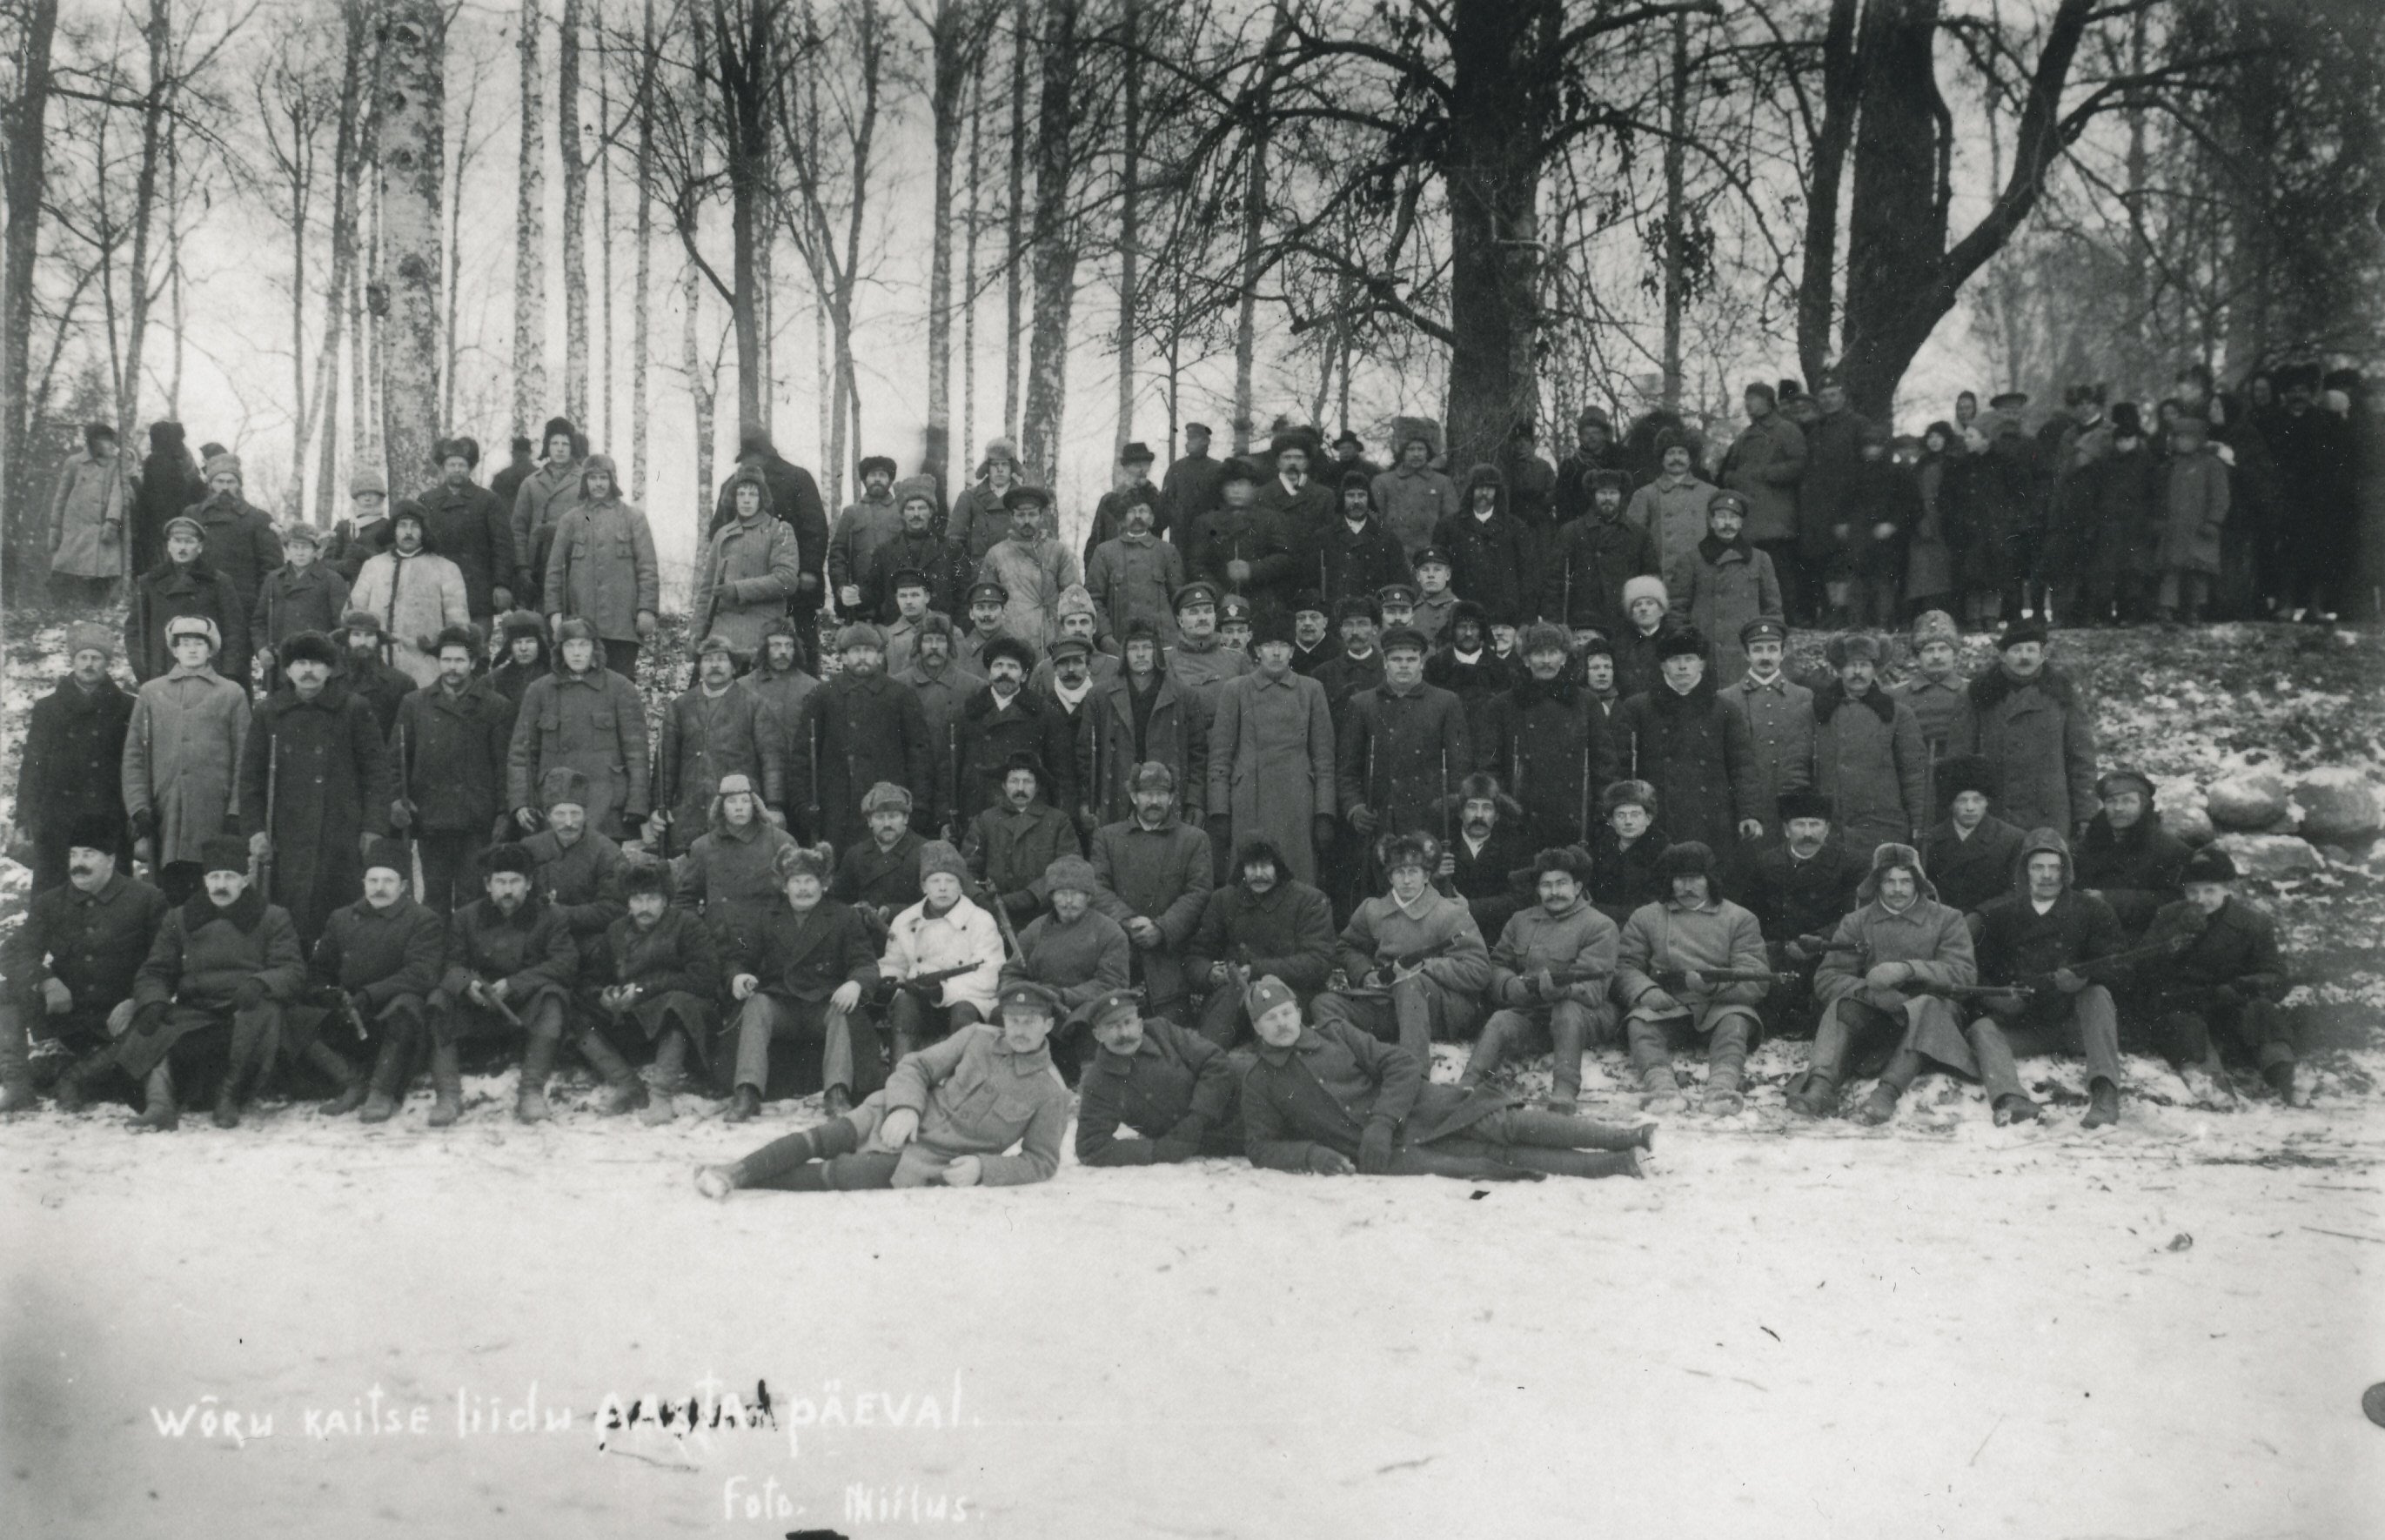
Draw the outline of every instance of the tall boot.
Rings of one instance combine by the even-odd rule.
[[[238,1127],[240,1106],[253,1087],[253,1080],[263,1068],[269,1067],[268,1051],[275,1051],[270,1038],[269,1022],[250,1010],[234,1010],[229,1061],[220,1083],[212,1119],[217,1127],[227,1130]]]
[[[163,1132],[172,1131],[179,1126],[179,1112],[169,1061],[160,1061],[150,1072],[145,1081],[144,1111],[128,1121],[128,1127],[136,1132],[156,1131]]]
[[[393,1031],[383,1035],[371,1072],[359,1121],[374,1125],[393,1119],[404,1093],[412,1043],[406,1035]]]
[[[672,1096],[684,1083],[683,1063],[688,1045],[687,1036],[676,1029],[666,1031],[649,1074],[649,1093],[645,1107],[640,1113],[640,1121],[650,1127],[672,1121],[676,1114]]]
[[[2081,1129],[2091,1130],[2117,1122],[2119,1116],[2119,1089],[2110,1079],[2098,1076],[2090,1084],[2090,1109],[2081,1121]]]
[[[1589,1178],[1615,1176],[1642,1177],[1637,1150],[1553,1149],[1531,1146],[1511,1146],[1502,1157],[1505,1162],[1523,1170],[1555,1175]]]
[[[38,1104],[31,1073],[29,1044],[24,1031],[12,1012],[0,1020],[0,1116],[31,1109]]]
[[[436,1128],[452,1126],[460,1118],[460,1068],[458,1048],[453,1042],[434,1042],[431,1057],[431,1072],[435,1100],[427,1121],[429,1126]]]
[[[776,1139],[732,1164],[700,1168],[697,1176],[699,1189],[708,1196],[724,1197],[735,1188],[762,1186],[792,1190],[825,1190],[819,1182],[820,1164],[858,1148],[859,1133],[849,1121],[839,1118]]]
[[[597,1099],[596,1109],[601,1115],[612,1116],[648,1106],[648,1091],[628,1061],[599,1032],[593,1030],[583,1033],[575,1044],[581,1055],[604,1079],[606,1087]]]
[[[1518,1110],[1507,1114],[1506,1122],[1512,1143],[1521,1146],[1612,1151],[1652,1149],[1654,1123],[1628,1126],[1604,1122],[1566,1114]]]
[[[518,1083],[515,1115],[518,1121],[532,1123],[546,1121],[552,1116],[544,1090],[552,1071],[559,1039],[541,1033],[533,1033],[529,1036]]]
[[[312,1068],[338,1081],[343,1088],[337,1096],[320,1104],[318,1110],[325,1117],[343,1116],[359,1108],[368,1097],[365,1075],[330,1045],[318,1040],[309,1045],[304,1055],[305,1061]]]
[[[54,1090],[57,1109],[62,1112],[73,1113],[84,1110],[90,1103],[93,1083],[106,1076],[114,1062],[107,1050],[100,1050],[74,1063],[60,1077]]]

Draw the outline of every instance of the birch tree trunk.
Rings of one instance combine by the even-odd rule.
[[[614,440],[614,292],[610,79],[608,53],[604,44],[604,15],[601,2],[596,6],[593,27],[598,42],[597,65],[598,102],[596,161],[599,183],[599,231],[600,275],[598,286],[600,322],[596,381],[596,412],[604,426],[604,441],[609,445]]]
[[[964,125],[963,102],[968,81],[968,31],[971,24],[964,0],[940,0],[932,18],[930,101],[932,125],[933,181],[930,213],[931,243],[928,323],[927,404],[922,470],[942,485],[950,453],[953,274],[952,202],[955,163]]]
[[[340,355],[344,323],[352,314],[362,164],[359,149],[359,106],[364,87],[367,33],[364,0],[343,0],[343,41],[342,84],[334,153],[333,214],[331,222],[332,265],[325,291],[325,332],[318,366],[318,382],[323,404],[320,415],[317,500],[318,518],[329,523],[340,507],[338,475],[340,453]],[[361,398],[352,402],[352,410],[362,412]],[[349,344],[361,349],[360,335]]]
[[[1257,288],[1267,266],[1262,246],[1269,191],[1270,114],[1277,59],[1289,35],[1290,19],[1284,0],[1278,0],[1268,43],[1254,89],[1254,112],[1242,216],[1241,268],[1235,336],[1235,373],[1231,445],[1238,456],[1248,453],[1253,431]]]
[[[185,303],[181,232],[179,214],[181,199],[178,137],[169,135],[168,139],[168,197],[169,286],[171,335],[171,359],[165,417],[178,421],[184,362]],[[125,452],[129,454],[133,441],[128,437]],[[127,426],[128,435],[137,424]]]
[[[1663,324],[1661,352],[1661,391],[1666,408],[1679,409],[1682,389],[1681,354],[1686,250],[1685,145],[1690,67],[1687,18],[1679,14],[1673,19],[1668,97],[1668,130],[1663,162],[1666,189],[1663,265]]]
[[[631,481],[636,501],[643,505],[647,499],[648,410],[648,371],[650,367],[652,215],[655,161],[654,149],[656,39],[654,0],[643,0],[638,109],[639,136],[635,172],[637,207],[635,280],[632,322]]]
[[[518,23],[521,105],[515,241],[513,369],[515,433],[532,435],[546,414],[544,278],[544,188],[543,80],[539,57],[540,0],[523,0]]]
[[[1121,183],[1118,234],[1119,264],[1117,357],[1117,418],[1114,449],[1120,449],[1132,436],[1135,396],[1135,319],[1137,304],[1139,192],[1137,182],[1141,129],[1141,92],[1142,62],[1138,53],[1139,0],[1123,0],[1120,24],[1121,59],[1124,81],[1121,143]]]
[[[585,230],[587,167],[581,154],[579,116],[581,0],[563,0],[558,43],[557,140],[563,182],[563,283],[567,323],[565,412],[581,432],[593,434],[590,410],[589,312]]]
[[[1075,175],[1075,92],[1080,63],[1079,0],[1047,0],[1036,141],[1037,207],[1033,257],[1035,314],[1030,347],[1026,400],[1020,432],[1020,458],[1029,477],[1048,489],[1055,478],[1065,405],[1069,330],[1080,253],[1073,202]]]
[[[963,278],[962,425],[955,472],[949,482],[939,486],[938,516],[940,522],[949,503],[952,485],[967,481],[976,450],[976,307],[982,173],[981,144],[984,108],[982,58],[972,75],[969,115],[968,163]]]
[[[462,233],[463,187],[473,152],[472,127],[477,106],[481,78],[476,71],[461,116],[453,176],[448,187],[441,366],[442,399],[439,421],[443,434],[457,427],[456,398],[457,387],[458,326]]]
[[[29,0],[19,55],[13,130],[0,157],[5,174],[8,219],[0,256],[0,289],[5,289],[5,315],[0,317],[0,524],[5,524],[6,570],[9,597],[23,595],[46,535],[33,507],[25,466],[30,423],[29,383],[34,279],[46,182],[45,115],[53,82],[52,54],[57,10],[56,0]]]
[[[388,292],[381,358],[384,444],[389,464],[402,478],[421,476],[438,435],[439,342],[442,254],[444,16],[440,0],[383,0],[384,69],[381,90],[382,111],[381,184],[382,269]]]
[[[1029,62],[1033,26],[1030,0],[1016,0],[1011,79],[1011,113],[1005,241],[1005,308],[1004,434],[1016,438],[1020,426],[1021,346],[1024,332],[1022,309],[1025,255],[1024,208],[1026,159],[1028,155],[1027,115],[1030,78]]]
[[[693,408],[695,462],[694,485],[691,503],[697,538],[701,541],[712,509],[716,423],[716,381],[705,367],[701,332],[703,288],[694,264],[691,261],[684,266],[681,281],[681,295],[685,319],[682,342],[682,363]]]

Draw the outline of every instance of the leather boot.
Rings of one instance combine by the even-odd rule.
[[[2091,1130],[2116,1123],[2119,1116],[2119,1089],[2109,1079],[2098,1077],[2090,1085],[2090,1108],[2081,1123],[2082,1130]]]
[[[595,1108],[602,1116],[614,1116],[649,1105],[648,1091],[635,1070],[601,1033],[592,1030],[582,1034],[576,1045],[581,1056],[601,1076],[606,1084],[597,1100]]]
[[[355,1110],[364,1103],[367,1094],[366,1077],[329,1045],[317,1041],[309,1045],[303,1058],[310,1067],[340,1082],[343,1088],[337,1096],[320,1104],[318,1110],[324,1117],[339,1117]]]
[[[2296,1091],[2294,1075],[2295,1066],[2291,1062],[2271,1064],[2262,1070],[2264,1081],[2285,1106],[2291,1108],[2305,1105]]]
[[[169,1062],[160,1062],[147,1076],[144,1087],[144,1107],[140,1114],[128,1121],[128,1127],[136,1132],[156,1131],[163,1132],[172,1131],[179,1126],[179,1112]]]
[[[1798,1077],[1786,1094],[1786,1104],[1794,1112],[1809,1118],[1827,1118],[1836,1110],[1838,1093],[1833,1081],[1809,1071]]]
[[[452,1126],[461,1117],[459,1052],[454,1043],[435,1043],[432,1049],[431,1072],[435,1100],[428,1118],[428,1125],[436,1128]]]
[[[518,1121],[529,1123],[549,1121],[551,1113],[545,1092],[558,1045],[558,1039],[540,1034],[531,1034],[529,1039],[519,1077],[515,1114]]]
[[[59,1078],[54,1092],[57,1111],[77,1114],[88,1107],[91,1096],[90,1082],[106,1073],[109,1062],[106,1054],[94,1055],[70,1066]]]
[[[1886,1123],[1892,1118],[1900,1097],[1899,1091],[1883,1082],[1876,1085],[1856,1113],[1857,1121],[1868,1125],[1875,1126]]]
[[[1642,1177],[1637,1152],[1630,1149],[1618,1151],[1517,1147],[1505,1152],[1505,1162],[1521,1169],[1554,1175],[1591,1178],[1616,1176]]]
[[[751,1121],[757,1116],[760,1108],[760,1095],[756,1088],[749,1084],[739,1084],[733,1090],[730,1106],[724,1113],[723,1121],[730,1123],[740,1123]]]
[[[686,1034],[675,1029],[666,1032],[657,1049],[656,1059],[647,1075],[648,1084],[660,1097],[668,1098],[684,1090],[686,1082],[684,1064],[689,1045]]]
[[[2039,1121],[2042,1108],[2032,1098],[2021,1094],[2007,1094],[1997,1100],[1993,1111],[1993,1120],[1997,1127]]]
[[[409,1044],[396,1033],[383,1036],[371,1073],[359,1121],[369,1125],[389,1121],[394,1115],[404,1092]]]

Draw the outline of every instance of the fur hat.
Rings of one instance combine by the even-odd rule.
[[[467,435],[440,439],[434,444],[430,458],[433,468],[443,470],[444,461],[452,457],[465,458],[468,468],[476,468],[480,459],[480,447],[475,440]]]
[[[719,777],[714,790],[714,795],[722,798],[735,795],[752,795],[755,794],[755,788],[750,776],[742,771],[731,771]]]
[[[865,817],[879,810],[898,810],[907,815],[913,810],[913,798],[907,788],[893,782],[881,781],[872,785],[862,800],[861,810]]]
[[[1690,875],[1704,876],[1711,882],[1714,875],[1715,858],[1710,846],[1699,841],[1685,841],[1667,845],[1659,857],[1657,875],[1667,883],[1677,877]]]
[[[1777,800],[1777,814],[1782,825],[1797,818],[1833,820],[1834,811],[1831,800],[1821,793],[1811,790],[1796,790],[1780,793]]]
[[[882,652],[885,648],[885,637],[879,628],[867,622],[854,622],[840,628],[836,635],[836,650],[840,655],[860,646]]]
[[[2150,808],[2157,790],[2149,776],[2136,770],[2123,768],[2107,771],[2097,780],[2094,789],[2098,799],[2107,798],[2116,791],[2133,786],[2139,790]]]
[[[1586,631],[1580,644],[1579,657],[1586,662],[1592,657],[1604,657],[1612,662],[1616,655],[1615,644],[1602,632],[1592,628]]]
[[[248,843],[241,837],[228,834],[219,834],[206,839],[201,845],[200,857],[204,872],[236,871],[245,876],[250,870],[250,852]]]
[[[411,520],[417,525],[421,538],[421,550],[428,552],[432,548],[430,540],[430,522],[428,511],[416,500],[408,498],[395,504],[390,514],[390,523],[393,536],[399,524]]]
[[[214,620],[206,617],[178,614],[168,620],[165,630],[165,636],[169,647],[181,635],[204,635],[211,648],[219,651],[222,645],[220,632]]]
[[[1242,1003],[1245,1012],[1254,1022],[1284,1005],[1296,1005],[1297,998],[1292,990],[1275,975],[1269,973],[1255,981],[1245,988]]]
[[[924,843],[919,851],[919,876],[922,885],[930,876],[941,873],[955,877],[966,887],[970,879],[968,870],[958,850],[950,842],[936,840]]]
[[[1271,643],[1280,643],[1288,646],[1296,645],[1297,639],[1294,620],[1292,615],[1279,609],[1271,608],[1257,615],[1254,628],[1253,647]]]
[[[2227,883],[2234,881],[2238,875],[2237,869],[2227,851],[2214,843],[2198,847],[2190,857],[2182,870],[2179,883]]]
[[[578,435],[575,426],[568,418],[557,416],[547,420],[540,439],[541,449],[557,436],[563,436],[576,443]]]
[[[1015,442],[1008,437],[997,436],[988,441],[981,457],[980,466],[999,460],[1016,467],[1018,462],[1018,454]]]
[[[1046,893],[1055,893],[1065,889],[1091,895],[1099,890],[1099,883],[1093,864],[1083,857],[1070,853],[1055,858],[1046,868],[1043,876]]]
[[[1947,757],[1936,762],[1931,769],[1942,806],[1950,806],[1954,797],[1965,792],[1976,792],[1992,800],[1999,794],[2001,777],[1995,761],[1984,755],[1967,754]]]
[[[1539,877],[1552,871],[1562,871],[1585,885],[1591,881],[1592,870],[1586,852],[1576,846],[1552,846],[1542,849],[1536,854],[1530,877],[1535,883]]]
[[[303,520],[295,520],[282,527],[280,532],[280,537],[285,548],[294,545],[302,545],[318,550],[328,532]]]
[[[227,451],[218,453],[207,457],[203,468],[203,478],[211,482],[217,475],[229,473],[237,478],[243,476],[243,469],[239,457]]]
[[[329,668],[337,668],[341,657],[340,648],[328,637],[319,632],[306,630],[284,638],[277,649],[277,662],[283,668],[301,661],[316,662]]]
[[[576,640],[602,644],[593,622],[580,617],[568,615],[556,628],[556,645],[558,649],[564,645]],[[603,654],[600,649],[595,660],[601,666],[603,662]]]
[[[627,858],[623,880],[624,898],[643,893],[658,895],[668,897],[675,891],[670,864],[661,859],[641,856]]]
[[[1493,802],[1495,816],[1500,820],[1512,822],[1522,818],[1523,810],[1520,805],[1503,789],[1497,776],[1489,772],[1477,770],[1466,776],[1444,801],[1452,815],[1461,813],[1467,802],[1486,799]]]
[[[368,872],[376,869],[387,870],[402,874],[409,873],[411,867],[411,857],[408,846],[403,840],[381,836],[372,841],[364,857],[363,869]]]
[[[508,643],[520,636],[532,636],[543,640],[545,635],[544,622],[537,613],[524,608],[508,611],[499,619],[498,624],[502,634]]]
[[[1381,622],[1381,604],[1375,596],[1362,594],[1346,595],[1334,605],[1333,617],[1335,625],[1354,618],[1364,618],[1380,626]]]
[[[1028,508],[1041,509],[1049,507],[1053,502],[1052,495],[1045,489],[1022,483],[1008,488],[1002,496],[1002,504],[1005,509],[1016,513]]]
[[[1042,757],[1032,749],[1018,749],[1007,755],[1001,767],[1001,778],[1005,783],[1012,773],[1025,771],[1034,776],[1039,792],[1050,788],[1051,781]]]
[[[1386,834],[1377,842],[1378,863],[1386,876],[1404,866],[1419,866],[1430,873],[1438,864],[1437,844],[1428,835],[1419,833]]]
[[[467,624],[444,627],[434,637],[431,654],[434,658],[451,645],[462,647],[469,657],[477,660],[484,655],[484,640],[477,624]]]
[[[1527,657],[1536,651],[1554,651],[1567,655],[1572,651],[1570,634],[1561,626],[1548,621],[1537,621],[1524,630],[1517,643],[1517,651]]]
[[[122,848],[125,832],[124,820],[120,816],[107,813],[84,813],[69,821],[66,833],[67,849],[86,848],[116,853]]]
[[[87,650],[96,650],[112,661],[118,654],[119,634],[108,627],[89,621],[73,621],[66,627],[66,653],[69,660],[78,653]]]
[[[1017,663],[1022,673],[1030,672],[1035,665],[1035,649],[1024,640],[1005,631],[997,633],[984,644],[978,659],[979,667],[990,674],[992,663],[998,658],[1007,657]]]
[[[1653,598],[1662,606],[1669,606],[1669,592],[1661,578],[1647,574],[1640,574],[1628,579],[1623,588],[1621,603],[1627,612],[1635,601],[1642,598]]]
[[[1220,473],[1220,484],[1242,482],[1256,484],[1267,479],[1266,474],[1256,463],[1247,457],[1236,457],[1226,460]]]
[[[1951,615],[1943,610],[1933,609],[1923,613],[1914,620],[1910,642],[1916,651],[1929,643],[1942,641],[1960,645],[1960,632]]]
[[[2031,617],[2016,617],[2005,623],[1996,644],[1999,653],[2015,645],[2033,642],[2042,646],[2049,639],[2048,630],[2043,620]]]
[[[1153,759],[1141,762],[1134,766],[1128,779],[1128,790],[1131,793],[1148,790],[1173,792],[1177,786],[1177,777],[1173,769],[1164,761]]]
[[[343,632],[368,631],[378,636],[385,634],[385,630],[380,618],[369,610],[352,608],[341,614],[339,629]],[[543,623],[534,616],[530,616],[533,630],[543,634]]]
[[[1604,789],[1600,801],[1602,818],[1610,818],[1619,808],[1630,805],[1639,806],[1648,812],[1652,820],[1657,815],[1658,795],[1652,783],[1643,780],[1627,779],[1612,783]]]
[[[1833,669],[1843,668],[1850,660],[1862,659],[1878,666],[1882,659],[1882,648],[1879,639],[1866,632],[1847,632],[1830,636],[1825,646],[1825,660]]]
[[[1594,496],[1599,490],[1612,489],[1622,495],[1628,495],[1630,489],[1630,480],[1628,472],[1618,468],[1602,467],[1592,470],[1588,479],[1588,487]]]
[[[535,872],[536,864],[526,847],[518,842],[506,842],[488,849],[483,858],[485,873],[491,876],[502,873],[512,873],[530,877]]]
[[[1885,842],[1877,845],[1872,854],[1869,868],[1869,877],[1876,879],[1886,870],[1900,867],[1911,870],[1917,880],[1927,878],[1919,851],[1913,845],[1899,842]]]
[[[1055,619],[1063,619],[1075,614],[1098,615],[1098,609],[1087,587],[1082,582],[1071,584],[1062,591],[1055,604],[1054,612]]]
[[[781,846],[773,859],[773,873],[781,886],[793,878],[808,875],[825,883],[832,872],[831,847],[825,842],[816,845],[789,845]]]
[[[1660,632],[1655,644],[1655,653],[1660,663],[1679,657],[1694,657],[1703,659],[1708,651],[1705,640],[1694,626],[1683,625]]]
[[[1157,646],[1162,643],[1162,635],[1159,628],[1154,620],[1144,616],[1138,616],[1130,620],[1124,628],[1121,639],[1122,645],[1142,641],[1149,642]]]
[[[873,455],[861,457],[856,468],[856,480],[865,482],[873,470],[882,471],[892,482],[900,473],[895,461],[891,457]]]
[[[543,811],[566,804],[586,808],[590,795],[590,781],[583,772],[567,766],[557,766],[546,771],[539,783],[539,807]]]

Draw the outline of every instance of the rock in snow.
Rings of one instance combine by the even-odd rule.
[[[2216,832],[2208,809],[2208,799],[2191,780],[2176,780],[2157,785],[2154,803],[2165,831],[2192,846],[2210,843]]]
[[[2356,842],[2377,833],[2385,823],[2385,800],[2361,772],[2347,768],[2329,767],[2311,771],[2295,785],[2293,798],[2304,809],[2303,833],[2313,838],[2331,842]]]
[[[2282,775],[2274,768],[2264,766],[2239,770],[2216,783],[2207,792],[2209,816],[2218,826],[2233,829],[2266,829],[2288,813],[2288,791]]]
[[[2233,833],[2218,836],[2216,844],[2230,857],[2241,876],[2276,881],[2305,875],[2321,870],[2323,863],[2318,852],[2308,841],[2293,836]]]

